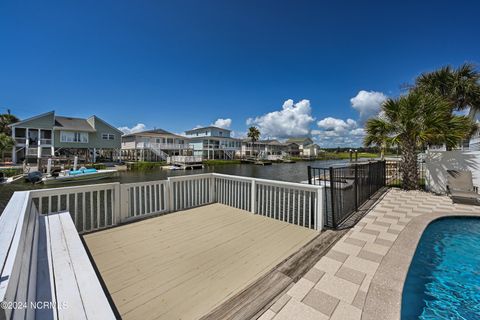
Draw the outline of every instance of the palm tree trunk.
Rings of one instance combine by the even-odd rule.
[[[407,141],[401,146],[402,152],[401,172],[402,178],[402,187],[407,190],[413,190],[418,189],[418,168],[416,150],[414,141]]]

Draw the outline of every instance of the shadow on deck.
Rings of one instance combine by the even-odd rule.
[[[233,297],[239,296],[255,283],[266,276],[274,268],[319,236],[317,231],[249,213],[245,211],[220,204],[211,204],[133,223],[83,236],[85,241],[113,300],[123,318],[128,319],[197,319],[208,314],[214,310],[221,313],[230,312],[222,308],[228,300],[231,305]]]

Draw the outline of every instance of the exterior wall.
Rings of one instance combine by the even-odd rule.
[[[89,138],[88,143],[66,142],[60,142],[60,131],[70,131],[68,130],[63,130],[59,129],[54,131],[54,148],[86,148],[109,149],[121,149],[121,134],[112,129],[107,126],[103,125],[98,125],[97,132],[89,132],[88,134]],[[102,140],[102,134],[105,133],[114,134],[114,140]]]
[[[480,151],[464,151],[457,150],[453,151],[427,151],[425,160],[426,164],[426,182],[428,190],[437,193],[442,194],[446,193],[447,177],[447,170],[468,170],[472,172],[473,180],[473,185],[480,187]]]

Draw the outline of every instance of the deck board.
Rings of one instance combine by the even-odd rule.
[[[219,204],[212,204],[134,223],[86,235],[85,240],[106,285],[122,317],[126,319],[198,319],[266,273],[318,235],[316,231],[256,215],[237,209]]]

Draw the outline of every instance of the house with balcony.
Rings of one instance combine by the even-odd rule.
[[[242,140],[231,137],[231,132],[230,130],[212,126],[197,128],[185,132],[186,136],[189,140],[189,143],[193,150],[194,156],[201,156],[205,159],[234,159],[241,149]]]
[[[279,156],[283,157],[292,156],[298,156],[298,145],[293,143],[283,143],[278,141],[274,139],[266,140],[260,140],[253,143],[250,138],[247,138],[242,141],[242,144],[240,154],[241,157],[258,157],[267,158],[270,156]]]
[[[69,159],[77,156],[82,162],[95,162],[100,159],[111,160],[117,160],[120,154],[121,138],[122,132],[95,115],[85,119],[61,116],[56,115],[54,111],[42,114],[26,119],[10,125],[12,132],[12,136],[15,142],[12,152],[12,161],[15,163],[26,161],[30,163],[38,162],[41,158],[50,158]]]
[[[163,161],[172,156],[187,156],[192,155],[192,148],[189,144],[189,140],[185,137],[171,133],[162,129],[156,129],[123,135],[121,139],[122,159],[126,161]]]
[[[303,157],[317,157],[320,150],[320,147],[316,144],[314,142],[311,138],[305,137],[300,137],[298,138],[291,138],[286,141],[286,143],[296,143],[299,147],[299,155]]]

